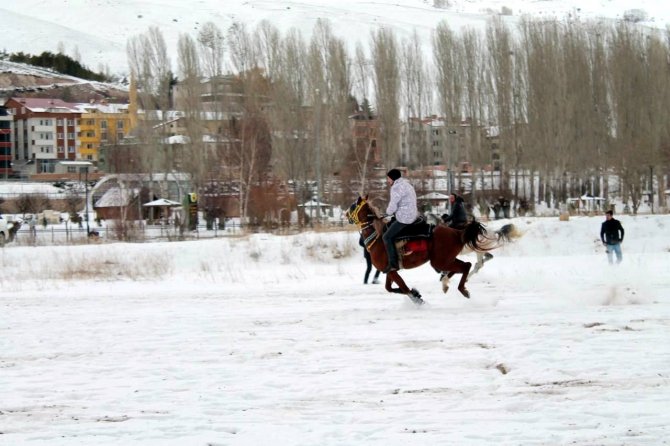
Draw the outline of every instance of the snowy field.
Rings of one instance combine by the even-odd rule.
[[[386,293],[381,285],[362,285],[364,261],[356,232],[311,233],[284,237],[265,235],[173,243],[40,246],[7,245],[0,253],[0,445],[492,445],[668,445],[670,386],[670,216],[620,216],[626,232],[623,264],[610,267],[598,238],[602,217],[575,217],[564,223],[555,218],[519,218],[512,220],[524,236],[494,253],[496,257],[468,282],[472,298],[464,299],[455,288],[442,295],[437,275],[429,266],[401,273],[410,286],[418,287],[428,304],[418,309],[405,297]],[[490,223],[494,229],[507,221]]]

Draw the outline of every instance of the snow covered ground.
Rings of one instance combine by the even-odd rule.
[[[465,299],[454,289],[443,295],[435,272],[428,266],[403,272],[403,277],[422,292],[427,304],[417,309],[405,297],[386,293],[381,285],[362,285],[364,261],[356,232],[311,233],[283,237],[260,234],[191,242],[134,244],[114,243],[68,246],[6,246],[0,253],[0,445],[417,445],[440,444],[479,445],[660,445],[670,438],[667,403],[670,399],[670,274],[670,216],[620,216],[626,230],[623,264],[611,267],[598,240],[601,217],[513,219],[524,236],[500,250],[469,283],[472,299]]]

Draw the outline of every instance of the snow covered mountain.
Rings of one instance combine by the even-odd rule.
[[[542,17],[593,19],[619,19],[636,9],[642,25],[663,28],[670,22],[670,8],[667,3],[655,0],[543,0],[539,1],[517,0],[318,0],[189,0],[95,0],[87,1],[55,0],[23,0],[19,2],[0,2],[0,17],[4,37],[1,49],[10,52],[21,51],[36,54],[61,48],[94,71],[108,66],[112,73],[127,73],[126,44],[128,37],[145,32],[151,26],[157,26],[162,30],[174,63],[177,38],[182,33],[196,34],[201,24],[212,21],[224,30],[237,21],[252,28],[262,20],[268,20],[283,32],[296,27],[308,38],[318,18],[329,19],[337,35],[351,43],[352,49],[357,42],[367,43],[371,31],[379,27],[392,28],[400,39],[416,31],[427,45],[435,25],[444,20],[456,31],[466,26],[481,29],[492,15],[504,14],[506,20],[513,23],[524,14]]]

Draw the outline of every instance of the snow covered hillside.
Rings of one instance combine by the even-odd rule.
[[[126,44],[128,37],[144,32],[151,26],[158,26],[164,34],[174,61],[176,53],[176,43],[180,33],[195,35],[202,24],[211,20],[224,30],[235,22],[241,22],[252,28],[262,20],[268,20],[283,32],[295,27],[309,37],[317,19],[329,18],[338,36],[350,42],[352,50],[356,42],[367,43],[371,30],[384,26],[393,30],[400,39],[416,31],[427,45],[430,40],[431,32],[440,21],[446,20],[452,28],[458,30],[466,26],[482,30],[489,17],[505,12],[507,20],[512,23],[524,14],[542,17],[593,19],[620,19],[629,11],[635,9],[643,12],[641,24],[663,29],[670,20],[670,9],[665,2],[650,0],[548,0],[540,1],[512,0],[398,0],[394,1],[318,0],[287,1],[263,0],[259,1],[231,0],[224,2],[217,0],[163,0],[159,1],[139,0],[97,0],[93,1],[43,0],[0,2],[0,19],[3,24],[3,49],[10,52],[40,53],[44,51],[55,51],[61,42],[70,56],[81,54],[81,62],[95,71],[101,66],[109,66],[113,73],[127,73]]]

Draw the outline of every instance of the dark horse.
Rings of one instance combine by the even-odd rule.
[[[457,288],[464,296],[469,298],[470,294],[465,285],[472,264],[455,258],[466,246],[476,252],[481,251],[485,252],[497,248],[497,240],[487,237],[486,228],[480,223],[473,220],[460,230],[441,225],[434,227],[429,237],[423,239],[423,243],[409,249],[404,246],[400,248],[402,269],[409,269],[417,267],[427,262],[438,272],[449,272],[450,276],[458,273],[463,274]],[[367,196],[358,198],[356,202],[352,204],[346,214],[350,223],[358,225],[367,249],[370,253],[373,265],[378,269],[383,269],[387,264],[387,253],[381,237],[384,230],[384,223],[375,210],[368,202]],[[415,289],[408,288],[398,271],[387,273],[385,287],[388,292],[405,294],[415,303],[420,305],[424,303],[419,292]],[[397,284],[398,288],[392,288],[393,281]],[[400,239],[404,237],[401,232]]]

